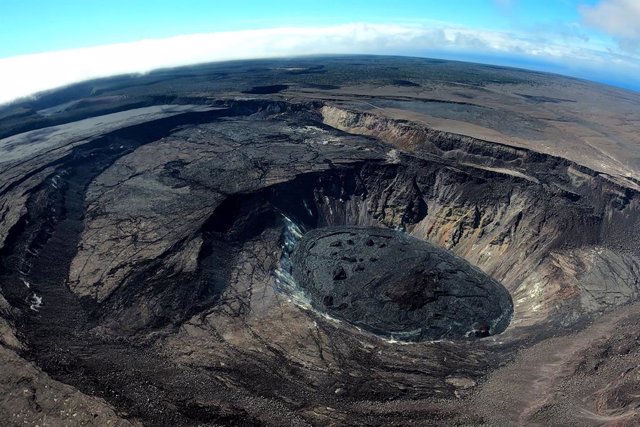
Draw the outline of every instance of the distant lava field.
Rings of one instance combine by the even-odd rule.
[[[640,424],[640,302],[640,95],[583,81],[513,69],[414,58],[349,56],[219,63],[86,82],[0,107],[0,417],[6,425],[386,425],[601,425],[630,426]]]

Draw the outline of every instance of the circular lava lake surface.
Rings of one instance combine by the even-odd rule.
[[[429,243],[392,229],[351,227],[327,227],[313,230],[305,234],[292,254],[293,276],[296,283],[308,294],[314,307],[336,318],[342,319],[376,334],[407,341],[431,340],[445,338],[481,337],[500,333],[507,328],[513,312],[513,303],[508,291],[500,284],[461,258]]]

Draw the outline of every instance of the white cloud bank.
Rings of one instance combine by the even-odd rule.
[[[132,73],[143,73],[160,68],[215,61],[315,54],[354,53],[407,54],[426,56],[435,52],[447,52],[455,54],[510,56],[556,63],[565,68],[585,66],[593,68],[615,67],[625,74],[640,75],[640,64],[631,56],[615,55],[605,50],[593,50],[587,46],[552,43],[547,40],[534,40],[529,37],[506,33],[474,30],[451,26],[435,28],[422,25],[388,25],[359,23],[345,25],[309,28],[282,28],[198,34],[28,55],[0,59],[0,104],[42,91],[93,78]]]
[[[636,52],[640,47],[640,0],[604,0],[593,6],[582,6],[580,9],[584,23],[599,29],[611,35],[618,40],[620,47],[627,51]]]

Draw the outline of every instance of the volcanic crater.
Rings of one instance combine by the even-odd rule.
[[[557,76],[471,64],[392,57],[333,57],[222,63],[82,83],[0,108],[0,366],[0,418],[8,424],[118,425],[489,425],[638,423],[640,297],[640,162],[638,134],[640,95]]]

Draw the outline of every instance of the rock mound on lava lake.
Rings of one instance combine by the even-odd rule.
[[[445,250],[396,230],[368,227],[354,227],[344,226],[316,229],[304,235],[292,257],[294,279],[308,294],[316,308],[338,318],[343,319],[377,334],[413,341],[471,336],[485,336],[500,333],[507,327],[513,312],[513,304],[507,289],[467,262]]]

